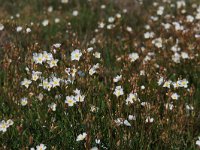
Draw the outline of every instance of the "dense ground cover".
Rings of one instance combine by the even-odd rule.
[[[124,1],[90,0],[36,0],[32,1],[26,0],[9,0],[0,0],[0,105],[0,149],[53,149],[57,150],[84,149],[137,149],[199,149],[200,143],[200,92],[200,0],[141,0],[137,2]]]

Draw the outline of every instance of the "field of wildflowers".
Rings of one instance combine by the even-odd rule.
[[[170,150],[192,150],[200,148],[200,0],[194,0],[81,0],[0,0],[0,126],[0,149],[11,150],[116,150]]]

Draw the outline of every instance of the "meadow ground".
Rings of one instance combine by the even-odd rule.
[[[200,0],[140,0],[136,1],[126,0],[20,0],[0,0],[0,114],[0,149],[11,150],[51,150],[82,150],[87,149],[98,150],[147,150],[159,150],[172,149],[191,150],[200,148],[200,11]]]

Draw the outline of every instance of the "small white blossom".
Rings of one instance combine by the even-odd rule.
[[[28,98],[22,98],[21,100],[21,104],[22,106],[26,106],[28,102],[27,99]]]
[[[115,90],[113,94],[117,96],[118,97],[124,94],[123,88],[121,86],[117,86],[115,89]]]
[[[136,61],[139,57],[138,53],[134,53],[134,52],[130,54],[129,53],[129,58],[131,61],[132,62]]]
[[[170,88],[170,86],[172,82],[173,81],[169,80],[165,82],[163,86],[164,87]]]
[[[24,78],[24,79],[25,80],[21,81],[21,85],[24,85],[27,89],[29,86],[32,82],[33,81],[26,79],[28,78]]]
[[[47,26],[49,24],[49,20],[47,19],[46,19],[42,21],[42,25],[45,26]]]
[[[56,106],[58,106],[54,103],[49,104],[48,106],[52,111],[56,111]]]
[[[76,10],[75,9],[72,13],[73,16],[78,16],[79,12]]]
[[[21,26],[17,26],[19,27],[16,27],[16,31],[18,32],[22,31],[23,28]]]
[[[43,144],[39,144],[41,145],[36,146],[36,150],[45,150],[47,147]]]
[[[75,50],[71,53],[71,60],[75,60],[79,61],[81,56],[82,56],[82,52],[81,54],[80,50],[77,49]]]
[[[1,32],[4,28],[4,25],[0,23],[0,30]]]
[[[113,82],[117,82],[121,80],[122,79],[122,75],[117,75],[113,80]]]
[[[172,99],[174,100],[178,100],[179,96],[180,97],[177,93],[173,93],[171,96]]]
[[[136,116],[132,115],[129,115],[128,118],[130,120],[136,120]]]
[[[124,122],[124,125],[128,126],[132,126],[131,125],[128,121],[129,120],[124,120],[123,124]]]
[[[79,134],[77,137],[76,141],[81,141],[85,139],[87,135],[87,133],[85,131],[83,134]]]
[[[65,4],[69,2],[69,0],[60,0],[62,1],[60,2]]]
[[[152,123],[154,120],[154,118],[152,118],[149,116],[148,116],[145,121],[147,123]]]
[[[196,146],[197,144],[200,148],[200,138],[199,136],[197,141],[196,142]]]
[[[101,53],[97,52],[96,52],[92,55],[96,58],[100,58],[101,57]]]
[[[76,102],[75,97],[73,96],[66,96],[65,104],[66,102],[68,105],[69,106],[73,106]]]

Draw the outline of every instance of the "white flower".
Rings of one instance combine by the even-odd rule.
[[[179,86],[178,82],[172,82],[172,85],[175,87],[173,88],[178,88]]]
[[[47,62],[49,64],[50,68],[55,67],[53,66],[57,66],[58,60],[59,59],[53,59]]]
[[[162,23],[162,25],[166,30],[170,29],[171,25],[172,24],[166,23]]]
[[[121,118],[116,118],[118,119],[114,120],[117,125],[118,126],[123,125],[123,119]]]
[[[164,78],[162,77],[160,77],[160,78],[157,83],[159,84],[157,85],[161,85],[164,81]]]
[[[75,9],[72,13],[73,16],[78,16],[79,12],[76,10]]]
[[[95,139],[95,143],[98,144],[102,143],[101,142],[100,139]]]
[[[80,95],[81,93],[79,89],[75,89],[73,92],[77,95]]]
[[[174,22],[172,23],[175,27],[175,30],[179,31],[180,30],[184,30],[184,26],[183,26],[178,22]]]
[[[88,49],[87,47],[87,52],[89,52],[93,51],[93,47],[89,47]]]
[[[76,102],[75,97],[73,96],[66,96],[65,104],[66,102],[68,105],[69,106],[73,106]]]
[[[82,52],[81,54],[80,50],[77,49],[75,50],[71,53],[71,60],[75,60],[79,61],[81,56],[82,56]]]
[[[16,31],[18,32],[22,31],[23,28],[21,26],[17,26],[19,27],[16,27]]]
[[[155,34],[153,33],[155,32],[148,32],[144,33],[144,38],[146,39],[153,38]]]
[[[163,6],[159,6],[159,7],[157,11],[157,15],[161,15],[159,16],[163,15],[164,7]]]
[[[131,61],[132,62],[136,61],[139,57],[138,53],[134,53],[134,52],[130,54],[129,53],[129,58]]]
[[[31,29],[30,28],[26,28],[26,33],[30,33],[31,31]]]
[[[129,115],[128,118],[130,120],[136,120],[136,117],[133,115]]]
[[[24,78],[24,79],[25,80],[21,81],[21,85],[24,85],[27,89],[29,86],[32,82],[33,81],[26,79],[28,78]]]
[[[36,150],[45,150],[47,147],[43,144],[39,144],[41,145],[36,146]]]
[[[109,17],[108,20],[109,23],[113,23],[115,20],[115,18],[113,17]]]
[[[186,6],[186,5],[185,1],[181,0],[180,0],[176,2],[177,6],[178,10],[179,9]]]
[[[184,52],[181,52],[181,57],[184,59],[188,59],[189,57],[188,53]]]
[[[113,80],[113,82],[117,82],[121,80],[122,76],[123,75],[117,75]]]
[[[96,73],[96,69],[100,68],[99,67],[99,63],[97,63],[97,64],[90,68],[89,73],[90,75],[94,75],[92,74]]]
[[[159,18],[156,16],[152,16],[150,17],[153,21],[157,21]]]
[[[48,79],[46,79],[41,81],[43,82],[38,85],[43,87],[43,89],[47,89],[49,92],[52,86],[52,83],[51,85],[49,81],[48,83]]]
[[[98,24],[98,28],[102,28],[100,29],[104,28],[105,24],[106,23],[100,22]]]
[[[57,43],[52,45],[56,48],[60,48],[61,44],[59,43]]]
[[[53,87],[60,86],[60,83],[61,79],[59,78],[53,77],[53,78],[50,82],[50,83],[52,86]]]
[[[186,104],[186,109],[189,110],[194,110],[194,107],[192,105]]]
[[[61,3],[65,3],[64,4],[68,3],[69,0],[61,0]]]
[[[32,71],[32,80],[35,81],[39,79],[39,77],[42,73],[43,72],[36,71]]]
[[[6,121],[6,122],[8,126],[10,126],[14,124],[13,120],[9,119]]]
[[[139,100],[137,93],[130,93],[126,100],[126,105],[134,103],[134,100],[136,102],[140,102],[140,98]]]
[[[109,30],[115,27],[115,25],[113,24],[108,24],[107,27],[108,31]]]
[[[117,86],[115,89],[115,90],[113,94],[117,96],[118,97],[124,94],[123,89],[121,86]]]
[[[194,21],[194,17],[190,15],[186,16],[186,21],[189,22],[193,22]]]
[[[47,26],[49,24],[49,20],[47,19],[46,19],[42,21],[42,25],[45,26]]]
[[[41,102],[43,98],[44,97],[42,93],[40,93],[37,97]]]
[[[145,75],[145,71],[143,70],[141,70],[140,73],[141,77],[143,75],[144,76]]]
[[[124,125],[128,126],[132,126],[131,125],[128,121],[129,120],[124,120],[123,124],[124,122]]]
[[[170,88],[170,86],[172,82],[173,81],[169,80],[165,82],[163,86],[164,87]]]
[[[45,60],[46,62],[46,59],[43,55],[42,53],[34,53],[33,55],[33,59],[36,64],[42,64]]]
[[[161,38],[157,38],[153,40],[152,39],[152,44],[153,44],[158,48],[162,48],[162,39]]]
[[[151,107],[150,103],[146,102],[142,102],[141,105],[145,107],[150,108]]]
[[[186,87],[188,87],[188,83],[190,83],[185,79],[177,81],[180,87],[188,88]]]
[[[147,123],[152,123],[154,120],[154,118],[152,118],[149,116],[148,116],[145,121]]]
[[[106,7],[106,5],[102,4],[101,7],[101,9],[105,9]]]
[[[54,22],[55,20],[55,23],[59,23],[60,21],[60,19],[59,18],[55,18]]]
[[[92,112],[98,112],[99,108],[93,105],[91,105],[90,110]]]
[[[85,96],[83,95],[77,94],[74,98],[76,102],[83,102],[85,98]]]
[[[96,52],[92,55],[96,58],[100,58],[101,57],[101,53],[97,52]]]
[[[7,131],[7,129],[9,126],[3,119],[0,123],[0,131],[5,132]]]
[[[21,101],[21,105],[23,106],[27,105],[28,102],[26,97],[24,98],[22,98]]]
[[[0,30],[1,32],[4,28],[4,25],[0,23]]]
[[[198,20],[200,20],[200,12],[196,14],[195,18]]]
[[[179,96],[180,97],[177,93],[173,93],[171,96],[172,99],[174,100],[178,100]]]
[[[171,47],[171,49],[173,52],[177,52],[181,50],[181,48],[177,45],[179,44],[175,44],[175,45]]]
[[[97,147],[93,147],[89,150],[98,150],[98,148]]]
[[[51,6],[49,6],[47,10],[48,12],[52,12],[53,11],[53,7]]]
[[[49,105],[48,106],[52,111],[56,111],[56,106],[58,106],[54,103],[52,103]]]
[[[200,138],[199,136],[197,141],[196,142],[196,146],[197,144],[200,148]]]
[[[79,134],[77,137],[76,141],[81,141],[85,139],[87,135],[87,133],[85,131],[83,134]]]
[[[180,54],[176,52],[175,52],[173,56],[172,54],[172,60],[176,63],[180,63]]]
[[[166,109],[172,110],[174,107],[175,106],[171,103],[166,103],[165,106]]]
[[[118,18],[121,18],[121,14],[119,13],[118,12],[115,16]]]
[[[127,26],[126,29],[128,32],[132,32],[133,31],[131,27]]]
[[[50,53],[45,52],[47,51],[43,51],[42,58],[43,56],[44,61],[49,61],[53,59],[53,55]]]

